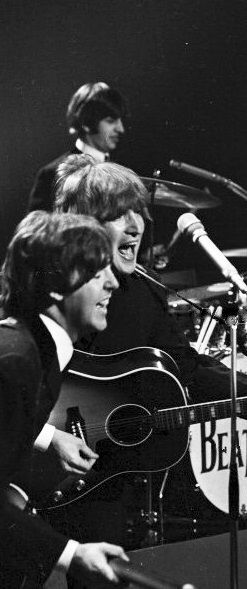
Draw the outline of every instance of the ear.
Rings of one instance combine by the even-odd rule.
[[[50,292],[49,294],[50,298],[55,300],[57,302],[61,302],[64,298],[64,296],[59,293],[55,292]]]

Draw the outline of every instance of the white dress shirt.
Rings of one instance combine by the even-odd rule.
[[[73,345],[71,340],[66,331],[57,323],[49,317],[40,313],[40,320],[44,323],[50,334],[56,346],[57,353],[60,370],[63,371],[66,366],[69,362],[72,356],[73,352]],[[47,450],[50,444],[55,431],[55,427],[47,423],[44,426],[38,437],[36,439],[34,445],[36,449],[43,452]]]
[[[72,357],[73,351],[73,345],[71,340],[66,331],[58,324],[48,316],[40,314],[40,318],[48,330],[56,346],[59,365],[61,372],[66,366]],[[79,544],[79,543],[73,540],[69,540],[64,550],[60,556],[53,570],[61,571],[66,573],[70,565],[75,552]],[[52,439],[56,427],[46,424],[45,425],[35,442],[35,447],[43,450],[43,451],[47,449]]]
[[[84,142],[79,138],[78,138],[76,142],[76,148],[84,154],[93,157],[93,158],[96,162],[97,163],[102,163],[109,160],[109,153],[107,153],[103,152],[92,146]]]

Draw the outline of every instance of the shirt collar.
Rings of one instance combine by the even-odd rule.
[[[46,315],[40,314],[40,318],[46,327],[50,334],[56,346],[57,353],[60,370],[63,371],[66,366],[69,362],[73,354],[73,345],[71,340],[68,334],[65,329],[52,319]]]
[[[101,163],[103,162],[107,159],[105,158],[109,159],[109,154],[104,152],[100,151],[94,147],[84,142],[79,138],[78,138],[76,142],[76,148],[84,154],[89,155],[95,159],[96,163]]]

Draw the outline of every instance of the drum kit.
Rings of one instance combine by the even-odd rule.
[[[223,362],[226,366],[231,367],[231,350],[229,338],[229,327],[232,317],[238,315],[239,326],[238,335],[237,371],[247,373],[247,304],[246,295],[240,295],[231,282],[223,281],[201,286],[191,286],[178,291],[168,288],[168,308],[188,338],[191,346],[200,354],[206,354]],[[216,489],[218,494],[215,498],[211,491],[215,486],[207,472],[202,480],[198,465],[201,458],[201,453],[197,451],[201,444],[199,424],[192,426],[190,437],[190,463],[197,482],[192,490],[192,503],[199,506],[192,509],[193,518],[183,517],[178,518],[178,526],[185,538],[201,535],[205,515],[200,512],[200,500],[205,497],[224,514],[228,509],[227,480],[227,472],[219,475],[223,479],[217,480]],[[148,191],[148,204],[152,212],[154,206],[184,209],[189,212],[194,212],[198,209],[210,209],[220,205],[222,201],[207,190],[202,190],[189,186],[157,178],[141,177]],[[147,480],[147,507],[144,514],[149,527],[149,531],[145,538],[146,545],[155,544],[155,535],[161,534],[163,540],[165,532],[169,534],[166,517],[163,513],[163,496],[166,483],[166,474],[159,492],[159,503],[157,512],[152,510],[152,483]],[[247,258],[247,248],[226,249],[222,253],[228,258]],[[230,426],[225,420],[218,420],[219,436],[227,437],[227,432]],[[159,269],[156,255],[151,266],[155,271]],[[174,529],[176,522],[176,517],[171,515],[171,524]],[[169,245],[177,240],[177,230]],[[161,276],[161,284],[166,285],[165,276]],[[246,421],[243,419],[242,429],[246,432]],[[155,246],[150,241],[150,249]],[[244,499],[241,509],[245,509]],[[167,528],[164,533],[164,521]],[[162,256],[162,248],[158,254]],[[246,493],[245,485],[242,485]],[[240,514],[246,516],[245,512]]]
[[[189,210],[193,210],[216,207],[220,205],[220,200],[209,192],[205,191],[189,186],[164,180],[159,178],[141,177],[141,179],[148,190],[149,196],[148,203],[157,206],[164,206],[178,208],[183,208]]]
[[[203,311],[208,308],[210,314],[226,317],[231,316],[236,296],[232,283],[225,281],[212,284],[187,288],[178,293],[174,291],[169,294],[168,299],[169,310],[181,324],[192,345],[200,353],[205,353],[223,360],[226,358],[225,364],[229,364],[229,343],[227,339],[227,330],[215,319],[210,321],[207,314],[203,316]],[[157,177],[140,177],[148,191],[148,203],[151,209],[156,206],[177,208],[195,212],[199,209],[207,209],[219,206],[222,202],[207,189],[203,190],[182,184],[161,179],[158,172]],[[239,329],[239,342],[240,346],[239,355],[241,359],[241,371],[247,372],[247,331],[247,309],[246,294],[241,297],[241,307],[244,318]],[[223,254],[230,259],[247,258],[247,248],[224,249]],[[160,254],[161,262],[159,267],[159,252],[153,261],[153,267],[157,270],[162,268],[162,258],[167,264],[167,259],[164,254],[165,245],[162,251],[160,247]],[[169,246],[177,236],[177,230],[170,242]],[[152,242],[149,248],[155,247]]]

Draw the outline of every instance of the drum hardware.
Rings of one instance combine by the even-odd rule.
[[[209,343],[210,339],[217,324],[218,319],[222,317],[222,306],[218,305],[217,307],[209,306],[209,313],[204,319],[198,338],[193,347],[197,350],[198,354],[204,354],[206,350]]]
[[[242,518],[247,519],[247,513],[246,504],[242,504],[240,511],[240,514]]]
[[[208,189],[203,191],[193,187],[168,181],[161,178],[161,170],[155,169],[153,173],[153,178],[147,177],[140,177],[147,189],[148,193],[147,201],[151,208],[151,215],[155,206],[162,206],[186,209],[195,212],[199,209],[211,208],[221,205],[220,200],[212,194]],[[173,249],[180,235],[178,230],[175,231],[169,243],[164,248],[164,252],[156,255],[156,260],[154,260],[154,229],[151,223],[150,232],[150,245],[148,249],[149,255],[149,266],[161,272],[166,267],[172,255]]]
[[[159,508],[160,528],[160,541],[164,543],[165,538],[164,537],[164,518],[163,503],[165,487],[166,485],[169,472],[168,468],[165,472],[159,493]]]
[[[168,305],[173,301],[175,305],[183,301],[189,305],[188,309],[196,309],[200,314],[203,313],[210,316],[212,318],[211,314],[207,307],[202,305],[198,303],[198,297],[193,298],[187,298],[192,296],[196,289],[191,289],[179,291],[165,285],[156,278],[155,273],[151,272],[144,267],[138,264],[136,264],[135,272],[160,287],[163,288],[166,293],[169,293],[168,300]],[[219,283],[216,285],[209,285],[206,289],[213,292],[215,288],[219,292],[231,294],[234,292],[233,285],[228,282],[223,283]],[[224,317],[219,317],[220,313],[219,310],[213,318],[221,325],[226,326],[227,324]],[[199,287],[201,295],[205,291],[205,287]],[[183,296],[186,292],[187,296]]]
[[[177,291],[170,292],[168,298],[168,302],[175,302],[179,300],[180,295],[192,302],[196,302],[205,301],[226,295],[231,296],[233,292],[233,286],[231,282],[227,281],[228,282],[220,282],[208,285],[205,285],[182,290],[177,293]]]
[[[141,509],[141,516],[147,527],[147,531],[142,544],[144,546],[150,546],[158,543],[158,532],[157,528],[158,520],[158,511],[154,510],[153,501],[153,480],[152,473],[147,472],[143,481],[146,486],[145,509]]]
[[[165,244],[157,244],[153,245],[153,267],[155,271],[160,272],[164,270],[169,262],[169,258],[166,254],[166,249],[164,245]],[[150,251],[150,247],[149,247],[142,253],[141,258],[141,263],[149,265],[150,257],[151,253]]]
[[[153,482],[151,473],[145,473],[134,476],[134,502],[132,503],[126,523],[127,539],[126,543],[130,549],[133,549],[148,546],[156,545],[160,542],[159,524],[160,526],[159,514],[153,504]]]
[[[220,350],[218,347],[210,346],[209,351],[209,355],[214,358],[225,363],[224,361],[225,359],[230,357],[231,353],[231,349],[229,347],[225,347],[224,344]]]
[[[154,266],[155,270],[159,272],[163,271],[169,263],[175,253],[175,247],[177,242],[181,235],[179,231],[180,230],[175,230],[170,240],[166,246],[162,245],[157,247],[160,248],[160,252],[157,248],[157,253],[155,257]]]
[[[138,518],[139,520],[139,527],[142,522],[142,527],[145,531],[141,543],[142,547],[147,546],[156,545],[165,541],[164,532],[165,534],[164,523],[165,518],[163,506],[165,489],[169,472],[169,468],[165,472],[159,491],[155,491],[155,505],[154,502],[154,487],[152,473],[146,473],[142,476],[135,477],[135,484],[140,486],[141,485],[143,489],[143,495],[144,507],[140,507],[139,516],[135,517],[128,521],[128,533],[133,535],[134,531],[138,526]]]
[[[188,303],[180,300],[176,303],[168,303],[168,311],[173,317],[179,325],[180,328],[189,341],[194,341],[198,337],[201,326],[201,312],[194,308]]]
[[[158,170],[154,170],[153,175],[153,179],[149,186],[148,193],[149,191],[150,201],[151,211],[153,211],[155,200],[156,186],[156,182],[159,178],[160,174],[160,170],[156,169]],[[150,241],[149,250],[149,264],[150,268],[154,268],[154,227],[152,222],[149,229],[150,233],[149,243]]]
[[[158,177],[154,178],[146,177],[140,177],[150,194],[148,198],[148,203],[152,205],[193,210],[211,208],[221,205],[220,199],[208,192],[189,186],[173,182],[167,181]]]
[[[179,291],[164,284],[159,280],[157,278],[153,272],[150,273],[149,270],[139,264],[136,264],[135,273],[139,274],[148,280],[152,282],[163,289],[167,293],[165,294],[169,293],[168,303],[170,300],[177,301],[182,300],[190,305],[194,308],[201,312],[209,313],[207,307],[203,307],[198,304],[197,300],[188,298],[189,297],[184,296],[184,293],[188,293],[192,291]],[[217,318],[219,322],[225,322],[221,318]],[[225,283],[228,285],[232,286],[231,283]]]

